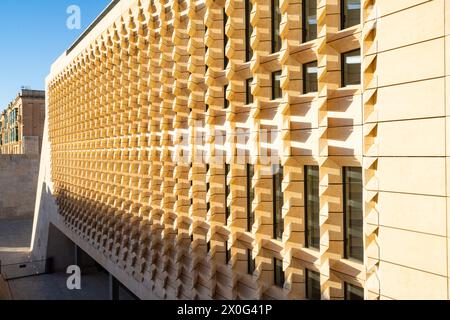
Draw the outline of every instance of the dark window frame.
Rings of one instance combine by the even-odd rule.
[[[252,182],[254,173],[254,166],[251,164],[247,164],[246,172],[247,174],[247,205],[247,232],[251,232],[255,219],[254,210],[253,212],[252,204],[254,197],[254,191],[252,186]],[[253,173],[251,177],[250,176],[250,172],[252,172]],[[252,170],[249,169],[252,168]]]
[[[273,167],[274,173],[272,177],[272,182],[273,204],[273,239],[281,241],[284,231],[284,220],[283,215],[282,208],[284,204],[284,194],[282,190],[282,184],[284,173],[282,165],[274,165]],[[278,185],[280,188],[281,197],[277,198],[277,191]],[[280,201],[279,206],[277,205],[279,199]]]
[[[246,94],[246,99],[245,103],[246,105],[253,104],[254,100],[254,98],[251,91],[251,85],[253,81],[253,78],[249,78],[245,80],[246,82],[246,88],[245,86]]]
[[[285,283],[285,273],[283,269],[283,261],[279,259],[273,257],[274,280],[274,285],[278,287],[283,288]],[[278,261],[281,265],[280,267],[278,263]],[[278,272],[279,270],[280,274],[278,276]]]
[[[305,227],[305,247],[307,248],[311,248],[316,250],[320,250],[320,206],[319,208],[319,212],[317,213],[319,217],[319,241],[318,246],[315,246],[312,242],[311,243],[309,238],[310,234],[309,227],[310,229],[309,218],[309,214],[311,214],[308,210],[309,206],[308,205],[308,200],[309,202],[308,196],[309,190],[307,180],[308,182],[308,173],[313,167],[317,167],[317,170],[319,170],[319,166],[304,166],[304,209],[305,217],[304,215]]]
[[[247,249],[247,273],[251,275],[253,275],[254,272],[256,268],[255,259],[252,258],[252,251],[251,249]]]
[[[307,71],[308,65],[310,65],[314,63],[316,64],[316,69],[318,66],[318,61],[316,60],[306,63],[305,62],[302,66],[303,82],[303,90],[302,94],[306,94],[311,93],[318,92],[318,73],[316,73],[316,83],[317,91],[307,91],[307,85],[306,81],[307,75]]]
[[[223,53],[224,67],[223,69],[225,70],[229,62],[229,60],[226,54],[226,47],[228,43],[228,37],[226,34],[226,26],[228,21],[228,17],[224,7],[223,12],[223,48],[224,52]]]
[[[321,297],[314,297],[314,292],[310,292],[310,281],[314,278],[310,275],[314,275],[319,277],[319,289],[320,287],[320,273],[309,269],[305,268],[305,295],[307,299],[314,300],[321,300]],[[320,294],[321,296],[321,291]]]
[[[251,37],[253,30],[253,28],[250,21],[251,17],[252,5],[251,0],[245,0],[245,40],[246,44],[245,53],[245,58],[246,62],[250,61],[253,55],[253,50],[251,47]]]
[[[307,21],[306,10],[307,12],[306,1],[304,0],[302,2],[302,38],[302,43],[308,42],[313,40],[317,39],[318,30],[317,19],[317,14],[316,17],[316,37],[314,38],[308,39],[307,32],[306,33],[307,27]],[[317,8],[317,0],[316,1],[316,10]]]
[[[272,97],[271,95],[272,100],[274,100],[281,99],[282,97],[281,79],[282,72],[281,70],[277,70],[279,71],[272,72],[271,77],[272,78],[271,81]],[[279,73],[280,77],[280,83],[279,90],[280,96],[277,96],[276,94],[275,85],[276,81],[276,77]]]
[[[278,30],[278,34],[280,31],[280,24],[276,22],[275,16],[279,10],[279,0],[272,0],[271,5],[271,52],[274,53],[278,52],[281,48],[281,37],[277,37],[275,30]],[[281,14],[280,12],[280,17],[279,22],[281,22]],[[277,4],[278,6],[278,10],[276,10]]]
[[[344,300],[364,300],[364,288],[359,287],[346,282],[344,282]],[[358,296],[360,297],[356,299],[352,299],[351,297],[351,293],[349,291],[349,287],[352,287],[357,289],[362,290],[362,296]]]
[[[340,30],[344,30],[352,27],[358,24],[355,24],[350,26],[346,26],[346,21],[345,8],[346,2],[349,0],[340,0]],[[359,24],[361,23],[361,19],[360,18]],[[360,10],[360,15],[361,13],[361,8]]]
[[[347,201],[348,203],[347,194],[347,177],[348,173],[347,172],[348,168],[352,169],[357,168],[361,169],[361,179],[362,177],[362,167],[343,167],[343,172],[342,176],[343,180],[343,202],[344,236],[344,258],[348,260],[356,261],[362,263],[364,260],[364,235],[363,230],[361,235],[362,243],[361,247],[363,252],[362,257],[358,257],[352,256],[350,248],[349,233],[349,228],[350,222],[349,224],[350,219],[349,214],[347,211]],[[363,181],[361,181],[362,188],[361,193],[363,195]],[[363,219],[363,208],[361,208],[362,215],[361,219]]]
[[[230,188],[228,184],[228,175],[230,171],[230,164],[226,163],[225,164],[224,184],[225,198],[225,225],[227,225],[228,218],[229,218],[231,213],[231,209],[228,205],[228,197],[230,193]]]
[[[228,109],[230,105],[228,100],[226,96],[227,95],[228,85],[225,85],[224,88],[224,109],[226,110]]]
[[[361,85],[362,81],[362,74],[360,71],[360,80],[359,84],[346,84],[345,67],[345,63],[346,65],[345,59],[346,55],[359,51],[360,53],[360,58],[361,56],[361,48],[359,48],[357,49],[348,51],[341,53],[340,57],[341,59],[341,87],[344,88],[350,86],[354,86]]]
[[[228,248],[228,241],[226,241],[224,242],[225,246],[225,263],[226,265],[229,264],[229,263],[231,259],[231,248]]]

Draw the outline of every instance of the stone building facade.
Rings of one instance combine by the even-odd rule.
[[[448,299],[450,294],[449,225],[449,129],[450,5],[448,0],[238,0],[176,1],[123,0],[114,1],[83,36],[55,62],[47,79],[48,117],[37,213],[47,218],[142,298],[188,299]],[[35,248],[37,255],[46,233],[36,227]]]
[[[45,91],[22,89],[17,96],[0,115],[0,154],[36,154],[40,153],[42,142],[43,131],[45,116]]]

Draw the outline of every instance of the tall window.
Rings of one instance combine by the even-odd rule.
[[[306,246],[311,248],[320,249],[320,228],[319,221],[320,217],[319,198],[319,166],[305,166],[304,171],[305,177],[304,177],[305,211],[305,216],[306,226],[305,230],[306,240]]]
[[[253,80],[253,78],[250,78],[246,80],[246,103],[247,105],[253,103],[253,96],[251,91],[251,87]]]
[[[341,0],[341,29],[345,29],[355,25],[360,24],[361,20],[361,0]]]
[[[251,24],[251,18],[252,4],[251,0],[245,0],[245,28],[246,54],[246,61],[250,61],[252,57],[253,53],[253,49],[251,47],[251,36],[253,32],[253,28]]]
[[[349,52],[343,53],[341,57],[342,81],[342,85],[343,87],[351,85],[359,85],[361,82],[361,57],[360,48]]]
[[[279,3],[279,0],[273,0],[271,9],[272,13],[271,17],[272,25],[272,53],[277,52],[281,49],[280,25],[281,19],[281,15]]]
[[[247,164],[247,181],[246,185],[247,189],[247,231],[251,232],[254,222],[254,212],[252,206],[252,205],[254,198],[254,190],[252,186],[252,181],[254,174],[254,165],[250,164]]]
[[[302,20],[303,34],[303,42],[307,42],[313,40],[317,38],[317,0],[303,0]]]
[[[274,258],[273,260],[274,272],[274,285],[275,285],[282,288],[284,286],[285,280],[285,274],[283,270],[283,264],[282,260]]]
[[[321,298],[320,278],[320,274],[317,272],[306,269],[305,268],[306,274],[306,295],[307,299],[314,300],[320,300]]]
[[[231,256],[231,249],[228,248],[228,242],[226,241],[224,242],[225,248],[225,264],[228,264],[230,262]]]
[[[360,287],[355,286],[348,283],[344,283],[344,294],[345,300],[364,300],[364,289]]]
[[[282,98],[281,79],[281,71],[277,71],[272,73],[272,100]]]
[[[226,218],[225,224],[227,224],[227,221],[230,215],[230,208],[228,204],[228,197],[230,193],[230,188],[228,184],[227,178],[229,174],[230,170],[230,164],[227,164],[226,162],[225,167],[224,179],[225,197],[225,220]]]
[[[284,220],[282,216],[283,198],[282,184],[283,178],[283,167],[276,165],[273,168],[274,172],[273,179],[273,191],[272,189],[273,197],[273,227],[274,239],[281,240],[284,230]]]
[[[252,250],[248,249],[247,250],[247,273],[252,275],[254,273],[255,269],[255,259],[252,258]]]
[[[344,167],[343,173],[344,199],[344,216],[345,252],[345,258],[350,259],[354,259],[359,261],[363,261],[364,252],[363,241],[363,206],[362,197],[363,193],[362,172],[362,168],[356,167]]]
[[[208,193],[210,190],[210,183],[208,179],[207,178],[206,187],[206,193]],[[206,209],[208,213],[210,209],[210,204],[209,197],[207,201],[206,204]],[[208,173],[210,168],[209,164],[206,164],[206,176]],[[207,195],[206,196],[208,197]]]
[[[314,62],[307,63],[303,65],[303,94],[306,94],[310,92],[317,92],[318,90],[318,76],[317,61],[312,61]]]
[[[224,69],[226,69],[228,62],[229,61],[227,56],[226,55],[226,47],[228,42],[228,38],[226,34],[226,25],[228,21],[228,17],[225,11],[225,7],[223,10],[223,39],[224,43],[223,47],[224,61]]]
[[[227,85],[225,86],[224,87],[224,109],[228,109],[229,107],[229,102],[226,96],[228,87],[228,85]]]

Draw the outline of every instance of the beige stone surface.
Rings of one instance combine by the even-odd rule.
[[[404,47],[390,51],[380,53],[378,56],[378,65],[383,66],[390,66],[386,68],[381,67],[377,70],[378,76],[378,82],[380,86],[385,86],[439,77],[444,76],[444,39],[440,38]]]
[[[414,269],[421,270],[446,277],[447,271],[447,261],[446,256],[442,254],[446,250],[447,240],[445,237],[427,234],[406,230],[384,227],[380,227],[379,236],[379,243],[382,249],[380,252],[381,260]]]
[[[435,0],[426,2],[421,5],[416,6],[408,10],[402,10],[383,17],[378,21],[377,30],[377,43],[379,52],[393,49],[444,36],[444,0]],[[390,1],[394,3],[399,1]]]
[[[409,120],[390,122],[384,122],[379,124],[378,129],[378,144],[379,142],[378,153],[379,156],[396,156],[409,157],[416,156],[439,157],[444,157],[446,153],[445,141],[441,138],[446,134],[445,118],[433,118],[431,119],[425,119]]]
[[[384,295],[392,299],[419,300],[447,299],[447,278],[445,277],[406,267],[393,264],[386,262],[381,262],[379,271],[382,278],[381,285],[381,290]]]
[[[379,224],[384,226],[407,230],[420,232],[442,236],[446,236],[446,216],[446,197],[427,196],[415,194],[384,192],[380,192],[378,204],[380,213],[379,218]]]
[[[431,117],[441,117],[445,115],[445,78],[437,78],[439,79],[428,80],[402,84],[380,88],[378,89],[376,118],[380,121],[398,120]]]
[[[446,193],[445,188],[446,181],[445,176],[445,158],[428,158],[424,157],[404,158],[395,158],[387,157],[379,159],[378,170],[378,175],[380,190],[385,191],[390,191],[429,195],[445,196]]]

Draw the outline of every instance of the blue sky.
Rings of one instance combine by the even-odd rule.
[[[108,4],[111,0],[0,0],[0,111],[4,109],[7,105],[17,94],[22,86],[29,86],[34,89],[44,89],[44,82],[52,63],[64,50],[68,48]],[[81,10],[81,30],[71,30],[66,27],[66,22],[70,15],[66,11],[70,5],[77,5]]]

